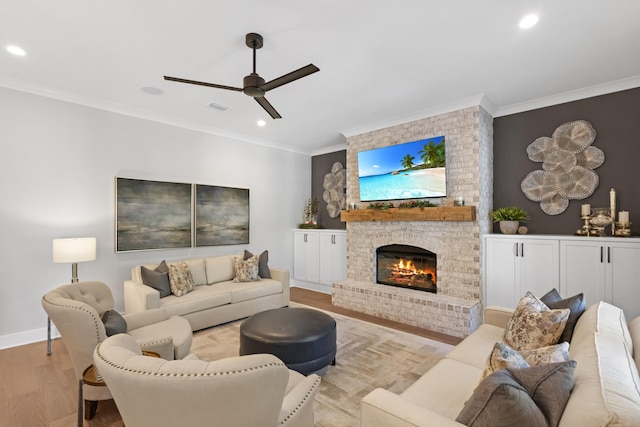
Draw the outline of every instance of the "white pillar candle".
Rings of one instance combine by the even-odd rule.
[[[589,216],[591,213],[591,209],[590,204],[582,204],[581,209],[581,216]]]
[[[627,211],[620,211],[619,214],[619,222],[624,224],[628,224],[629,222],[629,212]]]

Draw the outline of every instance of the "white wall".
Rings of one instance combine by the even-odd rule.
[[[41,296],[52,288],[70,281],[71,265],[52,263],[52,242],[53,238],[95,236],[98,242],[97,261],[78,264],[79,280],[100,280],[112,288],[118,310],[123,311],[123,281],[130,276],[130,268],[138,263],[240,252],[246,248],[255,252],[269,249],[270,265],[292,269],[292,230],[300,220],[305,199],[310,195],[311,160],[308,156],[148,121],[8,89],[0,88],[0,143],[2,162],[0,169],[0,256],[2,268],[0,283],[0,348],[46,339],[46,315],[40,304]],[[242,245],[121,253],[114,252],[115,176],[244,188],[250,188],[250,244]]]

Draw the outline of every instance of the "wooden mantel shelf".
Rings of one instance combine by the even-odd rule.
[[[447,207],[403,208],[391,208],[384,210],[368,209],[342,210],[340,217],[342,222],[361,221],[475,221],[475,206],[449,206]]]

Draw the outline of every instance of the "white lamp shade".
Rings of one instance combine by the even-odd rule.
[[[79,262],[92,261],[96,259],[96,238],[90,237],[92,238],[77,238],[55,239],[53,241],[53,263],[75,263]]]

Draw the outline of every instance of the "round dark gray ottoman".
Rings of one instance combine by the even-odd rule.
[[[243,322],[240,327],[240,355],[267,353],[272,354],[281,359],[289,369],[295,370],[305,375],[316,371],[330,364],[335,365],[336,345],[336,322],[332,317],[320,311],[306,308],[292,307],[286,307],[260,312],[250,317]]]

